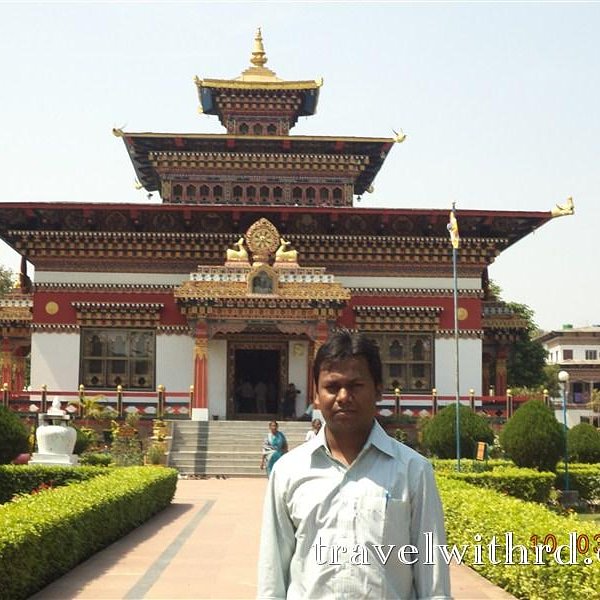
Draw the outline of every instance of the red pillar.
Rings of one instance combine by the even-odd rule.
[[[201,408],[208,409],[207,386],[207,369],[208,347],[208,330],[205,322],[198,322],[195,329],[194,368],[194,392],[192,408]]]
[[[0,384],[8,383],[9,389],[13,389],[12,364],[12,356],[10,346],[10,342],[8,337],[3,337],[2,342],[2,346],[0,360],[1,364],[0,375],[1,380]]]

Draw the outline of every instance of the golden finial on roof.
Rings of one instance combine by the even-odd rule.
[[[252,55],[250,61],[252,64],[258,67],[262,67],[266,64],[268,60],[264,49],[262,37],[261,28],[259,27],[256,33]]]
[[[574,214],[574,203],[572,197],[569,197],[564,205],[555,204],[557,205],[551,211],[551,216],[554,217],[566,216]]]

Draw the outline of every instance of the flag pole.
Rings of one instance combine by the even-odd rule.
[[[453,281],[453,301],[454,323],[455,355],[455,392],[456,414],[456,422],[455,426],[456,432],[456,443],[457,471],[461,470],[460,462],[461,458],[460,435],[460,390],[459,367],[459,341],[458,318],[458,289],[457,266],[457,259],[459,243],[459,236],[458,225],[455,212],[455,202],[453,202],[450,217],[449,229],[452,247]]]

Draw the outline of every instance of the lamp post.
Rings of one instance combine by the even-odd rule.
[[[565,454],[564,458],[565,468],[565,491],[569,492],[568,453],[567,430],[567,399],[568,389],[569,373],[563,370],[558,373],[558,379],[561,385],[563,400],[563,407],[564,439],[564,446]]]

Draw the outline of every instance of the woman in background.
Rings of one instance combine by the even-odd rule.
[[[269,424],[270,431],[267,435],[264,440],[262,452],[262,457],[260,466],[261,470],[266,467],[267,475],[269,476],[276,461],[288,451],[288,446],[286,438],[284,434],[278,430],[278,425],[277,421],[271,421]]]

